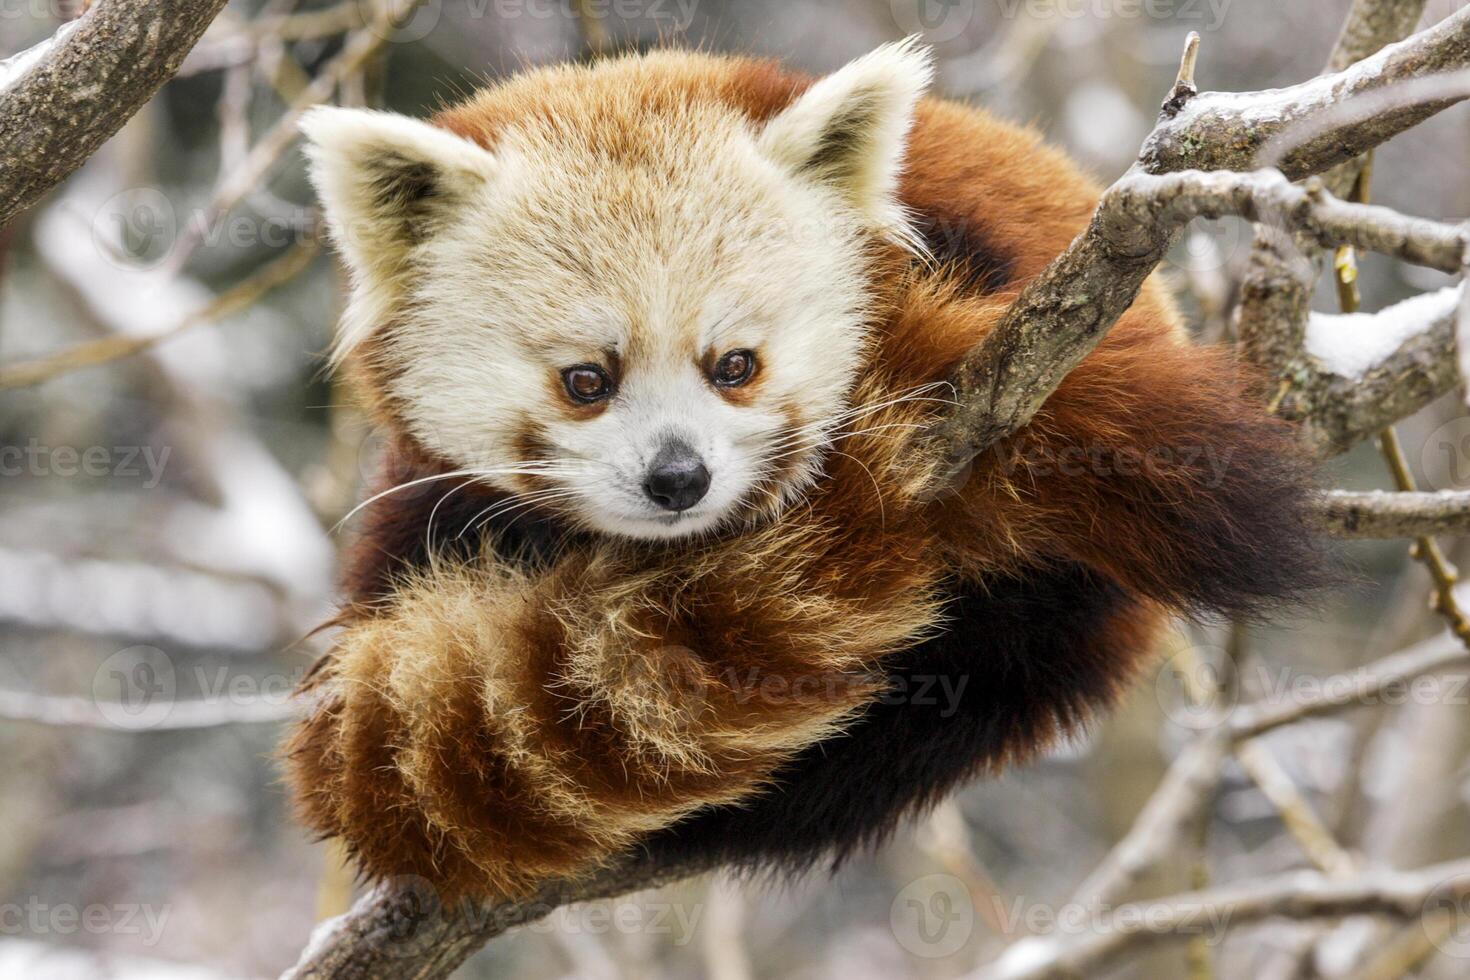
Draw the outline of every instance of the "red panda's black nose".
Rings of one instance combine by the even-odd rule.
[[[697,453],[684,443],[672,440],[662,448],[651,464],[644,488],[649,497],[663,509],[678,512],[692,507],[706,495],[710,485],[710,474]]]

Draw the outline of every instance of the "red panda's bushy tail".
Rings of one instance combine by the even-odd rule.
[[[1226,351],[1161,340],[1136,326],[1121,329],[1070,375],[1027,429],[997,447],[978,464],[963,497],[965,534],[949,538],[967,562],[985,564],[998,555],[1076,560],[1137,593],[1191,615],[1256,618],[1308,598],[1339,577],[1310,515],[1317,484],[1315,465],[1286,424],[1270,415],[1252,377]]]

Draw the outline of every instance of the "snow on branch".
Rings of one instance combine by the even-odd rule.
[[[942,476],[953,477],[978,453],[1025,425],[1062,380],[1098,343],[1130,305],[1183,226],[1195,218],[1232,215],[1287,228],[1325,248],[1350,245],[1453,273],[1464,267],[1470,235],[1464,227],[1411,218],[1385,208],[1344,202],[1332,197],[1318,181],[1301,188],[1275,170],[1249,173],[1187,171],[1155,176],[1135,169],[1118,180],[1104,195],[1087,230],[1024,290],[994,330],[966,357],[953,376],[957,406],[933,436],[946,463]]]
[[[1247,93],[1202,93],[1162,120],[1145,142],[1139,164],[1154,174],[1190,169],[1250,170],[1268,164],[1261,152],[1280,137],[1293,143],[1276,164],[1293,180],[1319,173],[1353,158],[1470,95],[1470,82],[1463,77],[1445,80],[1445,85],[1414,99],[1397,97],[1390,91],[1435,75],[1461,71],[1470,65],[1470,7],[1465,7],[1436,25],[1334,73],[1286,88]],[[1368,114],[1350,109],[1355,101],[1369,104]],[[1306,125],[1314,130],[1306,139],[1296,139]],[[1342,47],[1345,59],[1353,54]],[[1388,93],[1381,101],[1371,97]]]
[[[1447,287],[1435,292],[1422,294],[1388,307],[1376,314],[1364,313],[1340,314],[1312,313],[1309,318],[1304,340],[1305,352],[1319,362],[1324,369],[1346,378],[1361,379],[1385,362],[1418,336],[1441,327],[1451,327],[1456,317],[1464,287]]]
[[[1312,314],[1306,319],[1300,352],[1279,365],[1281,375],[1291,380],[1278,405],[1279,415],[1300,424],[1304,441],[1323,456],[1339,455],[1400,419],[1410,416],[1455,387],[1461,380],[1455,359],[1457,310],[1465,294],[1463,285],[1415,297],[1373,314]]]
[[[1389,98],[1391,88],[1459,69],[1455,89],[1470,94],[1470,6],[1437,24],[1341,71],[1286,89],[1231,95],[1196,94],[1193,75],[1198,39],[1187,42],[1177,81],[1135,166],[1105,193],[1086,231],[1024,290],[997,327],[963,360],[953,376],[956,408],[926,437],[939,467],[934,489],[943,489],[981,451],[1025,425],[1063,378],[1093,349],[1128,307],[1189,219],[1230,214],[1291,228],[1322,246],[1352,245],[1454,273],[1464,266],[1467,237],[1464,228],[1411,219],[1384,208],[1344,203],[1331,196],[1320,182],[1304,189],[1289,182],[1346,162],[1464,97],[1436,89],[1433,99]],[[1322,117],[1334,119],[1277,155],[1282,172],[1200,172],[1255,169],[1261,152]],[[1341,100],[1374,95],[1373,112],[1339,113]]]

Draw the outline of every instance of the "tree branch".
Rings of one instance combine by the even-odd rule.
[[[1061,380],[1097,343],[1130,304],[1183,225],[1195,217],[1229,214],[1290,224],[1323,246],[1354,245],[1455,272],[1463,265],[1467,240],[1462,228],[1411,220],[1386,209],[1343,203],[1316,187],[1303,189],[1288,182],[1347,161],[1463,97],[1443,94],[1418,104],[1381,107],[1373,114],[1332,124],[1284,155],[1281,173],[1170,173],[1196,169],[1253,168],[1258,154],[1272,139],[1328,112],[1337,100],[1384,90],[1405,80],[1470,66],[1470,7],[1437,26],[1339,73],[1281,91],[1225,96],[1194,96],[1189,56],[1137,167],[1106,192],[1087,230],[1026,289],[993,332],[967,357],[954,379],[959,409],[929,437],[952,473],[989,444],[1024,425]],[[549,882],[532,901],[491,903],[443,911],[419,888],[399,882],[379,885],[344,916],[322,925],[290,977],[442,977],[480,945],[511,926],[539,918],[561,903],[603,898],[662,884],[711,869],[705,865],[655,869],[635,859],[578,882]],[[1421,877],[1399,875],[1350,882],[1303,893],[1299,877],[1211,893],[1247,920],[1269,914],[1332,915],[1389,908],[1407,916],[1407,900],[1385,899],[1384,894],[1428,894]],[[1219,758],[1220,744],[1199,748],[1168,784],[1174,786],[1145,827],[1176,825],[1214,785],[1193,764]],[[1280,725],[1350,705],[1325,700],[1232,718],[1227,740],[1237,742]],[[1084,885],[1083,892],[1115,893],[1157,849],[1139,836],[1139,855],[1120,852]],[[1104,931],[1084,945],[1099,960],[1117,955],[1118,930]],[[1383,663],[1367,682],[1388,685],[1402,675]],[[1438,659],[1397,666],[1421,672],[1443,662]],[[404,908],[412,910],[410,935],[404,939]]]
[[[1284,702],[1260,702],[1238,708],[1228,716],[1228,724],[1232,739],[1237,742],[1254,738],[1287,725],[1369,704],[1419,677],[1453,667],[1463,667],[1470,662],[1470,651],[1460,644],[1432,641],[1389,655],[1355,670],[1334,676],[1312,697]]]
[[[1453,907],[1470,895],[1470,861],[1453,861],[1413,871],[1374,870],[1335,880],[1314,872],[1284,874],[1117,908],[1103,916],[1076,939],[1035,939],[1016,944],[995,966],[975,973],[971,980],[1061,980],[1102,975],[1123,957],[1162,943],[1171,943],[1280,916],[1301,920],[1370,914],[1408,920]]]
[[[1360,492],[1332,491],[1318,501],[1318,519],[1324,531],[1334,537],[1356,539],[1389,539],[1433,536],[1445,534],[1460,535],[1470,534],[1470,491],[1429,492]]]
[[[1411,218],[1382,207],[1343,202],[1329,195],[1319,182],[1302,188],[1274,170],[1249,173],[1187,171],[1157,176],[1133,170],[1106,191],[1087,230],[1022,292],[1001,321],[963,361],[952,378],[956,407],[929,435],[943,464],[940,481],[954,478],[975,455],[1026,424],[1064,378],[1098,343],[1130,305],[1183,226],[1192,219],[1233,214],[1261,223],[1282,224],[1324,247],[1351,245],[1454,273],[1463,268],[1470,236],[1464,227]]]
[[[133,356],[198,325],[219,320],[249,308],[265,294],[293,279],[307,268],[320,249],[319,240],[311,238],[294,246],[247,278],[218,294],[200,308],[152,333],[137,335],[114,335],[78,344],[60,352],[11,365],[0,366],[0,391],[40,384],[67,373]]]
[[[0,92],[0,227],[77,169],[170,79],[227,0],[174,0],[165,4],[144,0],[101,0],[14,84]]]
[[[715,862],[656,866],[637,855],[578,881],[550,881],[528,900],[482,903],[467,902],[450,910],[442,907],[428,882],[415,877],[380,883],[365,894],[345,915],[319,923],[298,963],[282,976],[282,980],[385,980],[408,977],[417,980],[446,977],[483,944],[514,927],[538,921],[563,905],[612,898],[665,885],[715,869]]]
[[[1337,72],[1375,54],[1387,45],[1396,42],[1412,33],[1424,11],[1427,0],[1356,0],[1349,12],[1335,44],[1326,71]]]
[[[1332,51],[1325,72],[1338,72],[1377,53],[1387,45],[1400,41],[1411,34],[1422,16],[1427,0],[1355,0]],[[1363,166],[1364,158],[1360,157],[1336,167],[1322,176],[1332,194],[1342,197],[1348,194]]]
[[[1071,903],[1088,906],[1111,904],[1176,848],[1212,801],[1220,783],[1222,766],[1230,745],[1229,733],[1218,729],[1203,733],[1180,752],[1126,834],[1072,894]]]
[[[1340,108],[1348,100],[1381,93],[1410,81],[1464,69],[1470,64],[1470,7],[1461,9],[1435,26],[1333,73],[1287,88],[1251,93],[1203,93],[1187,102],[1173,117],[1166,115],[1145,142],[1139,163],[1148,172],[1158,174],[1190,169],[1252,170],[1267,164],[1260,154],[1279,137],[1289,139],[1323,118],[1333,121],[1288,150],[1276,165],[1293,180],[1316,174],[1348,161],[1470,95],[1470,86],[1462,79],[1451,83],[1454,92],[1441,91],[1416,103],[1374,106],[1367,119]]]
[[[171,704],[166,712],[140,712],[139,706],[104,702],[84,697],[43,695],[16,691],[0,690],[0,717],[8,721],[32,722],[54,727],[83,728],[129,733],[206,729],[242,724],[271,724],[290,720],[299,713],[299,706],[289,701],[255,700],[237,703],[231,700],[181,700]]]
[[[1323,457],[1340,454],[1399,420],[1412,415],[1452,389],[1462,381],[1456,366],[1456,293],[1448,289],[1442,294],[1426,294],[1372,315],[1355,314],[1364,321],[1353,329],[1383,337],[1402,336],[1401,323],[1407,315],[1420,320],[1418,327],[1390,353],[1356,370],[1340,369],[1331,355],[1331,345],[1342,342],[1346,317],[1312,314],[1296,356],[1277,368],[1286,385],[1275,407],[1282,417],[1300,423],[1303,441]]]

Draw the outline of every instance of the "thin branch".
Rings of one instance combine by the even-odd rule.
[[[1355,0],[1343,25],[1328,62],[1327,71],[1332,72],[1340,71],[1375,54],[1388,44],[1394,43],[1411,34],[1422,16],[1427,0]]]
[[[385,7],[368,25],[352,33],[341,51],[302,91],[266,133],[254,144],[241,162],[221,178],[212,197],[197,218],[186,225],[164,270],[174,273],[184,266],[201,243],[204,230],[213,226],[217,219],[231,210],[267,177],[298,138],[298,125],[307,110],[328,100],[344,80],[361,71],[392,37],[394,26],[410,15],[425,0],[403,0]]]
[[[1446,534],[1459,535],[1470,534],[1470,491],[1420,492],[1392,492],[1378,491],[1360,492],[1332,491],[1320,498],[1316,505],[1319,524],[1325,532],[1335,537],[1351,539],[1396,539]]]
[[[1288,832],[1311,862],[1322,872],[1335,877],[1341,877],[1356,871],[1357,863],[1350,853],[1340,844],[1312,806],[1310,802],[1266,745],[1257,741],[1247,741],[1235,746],[1235,756],[1237,761],[1275,810]]]
[[[1408,81],[1463,69],[1470,65],[1470,7],[1463,8],[1436,25],[1337,72],[1287,88],[1251,93],[1200,93],[1174,116],[1164,118],[1145,142],[1140,161],[1146,171],[1157,174],[1190,169],[1215,170],[1252,170],[1266,163],[1260,152],[1277,137],[1299,133],[1304,122],[1328,113],[1352,99],[1385,92]],[[1294,180],[1320,173],[1356,157],[1470,95],[1470,87],[1460,82],[1453,93],[1439,92],[1415,104],[1384,105],[1364,119],[1344,112],[1340,121],[1296,144],[1276,165]]]
[[[1458,572],[1450,562],[1432,536],[1421,535],[1416,538],[1409,552],[1410,556],[1424,565],[1434,583],[1431,607],[1445,619],[1454,635],[1470,649],[1470,618],[1461,606],[1455,590],[1459,580]],[[1417,487],[1395,429],[1389,426],[1379,437],[1380,448],[1391,471],[1398,490],[1402,492],[1415,492]]]
[[[256,700],[238,703],[230,700],[180,700],[169,705],[165,714],[158,702],[142,710],[136,705],[109,703],[83,697],[41,695],[15,691],[0,691],[0,719],[16,722],[30,722],[56,727],[75,727],[131,733],[204,729],[241,724],[272,724],[295,718],[301,707],[292,701]]]
[[[1436,642],[1395,653],[1352,671],[1334,676],[1322,684],[1319,692],[1310,697],[1285,703],[1263,702],[1238,707],[1229,717],[1228,722],[1231,738],[1237,742],[1253,738],[1287,725],[1373,703],[1424,675],[1451,668],[1461,668],[1470,664],[1470,652],[1462,646]]]
[[[1470,895],[1470,861],[1455,861],[1407,872],[1388,870],[1364,871],[1344,879],[1332,879],[1315,872],[1283,874],[1116,908],[1076,938],[1031,940],[1016,946],[996,964],[973,975],[971,980],[1060,980],[1101,975],[1120,960],[1157,945],[1184,941],[1199,934],[1247,925],[1276,916],[1299,920],[1341,918],[1354,915],[1377,915],[1411,921],[1442,908],[1451,908]]]
[[[1389,44],[1395,43],[1409,36],[1423,15],[1427,0],[1355,0],[1344,23],[1325,70],[1329,72],[1338,72],[1377,53]],[[1339,196],[1347,195],[1356,181],[1364,160],[1359,158],[1337,166],[1323,175],[1324,182],[1332,193]]]
[[[149,3],[132,0],[100,0],[15,83],[0,93],[0,227],[77,169],[173,76],[187,55],[227,0],[174,0],[168,3]]]
[[[1073,893],[1070,903],[1087,906],[1111,904],[1145,874],[1173,852],[1209,805],[1219,785],[1222,764],[1228,753],[1229,739],[1223,731],[1213,730],[1195,739],[1178,755],[1127,833]]]
[[[590,58],[594,59],[606,56],[613,50],[614,42],[607,23],[606,11],[595,10],[588,0],[572,0],[579,32],[585,50]]]
[[[137,354],[196,326],[220,320],[250,307],[268,292],[290,281],[306,269],[319,250],[319,242],[313,239],[297,245],[247,278],[220,293],[199,309],[186,315],[175,323],[153,333],[137,335],[114,335],[79,344],[55,354],[0,368],[0,390],[34,386],[71,372],[116,361]]]

